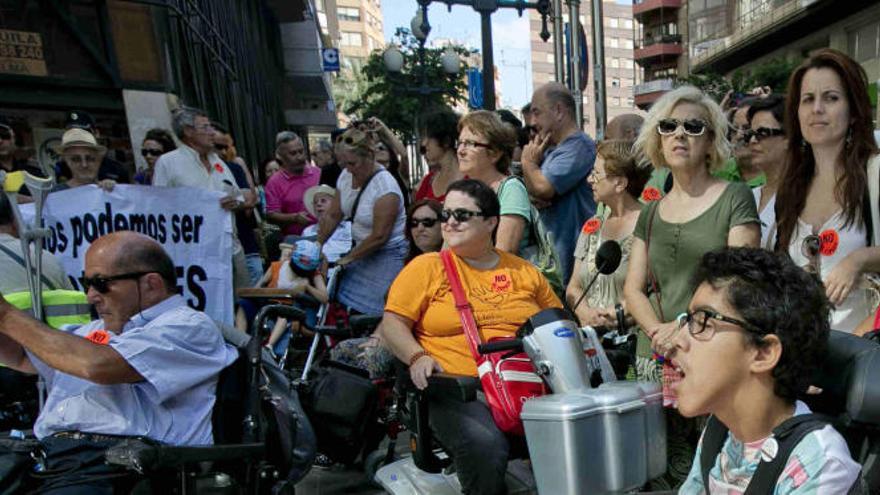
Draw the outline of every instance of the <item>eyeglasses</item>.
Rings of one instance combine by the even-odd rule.
[[[691,336],[695,337],[699,336],[700,340],[710,340],[714,335],[717,329],[714,325],[708,325],[710,320],[714,320],[729,323],[740,327],[749,332],[761,335],[767,334],[755,326],[745,321],[722,315],[714,311],[707,309],[699,309],[693,312],[686,312],[683,318],[682,326],[686,326],[688,331]]]
[[[598,183],[605,179],[610,175],[606,173],[600,176],[597,172],[595,168],[594,168],[587,177],[587,182],[592,183]]]
[[[93,164],[97,162],[97,156],[90,154],[85,154],[81,155],[77,154],[66,154],[62,156],[64,157],[64,161],[70,164],[74,164],[78,165],[85,164]]]
[[[678,128],[682,127],[686,135],[696,137],[703,135],[708,128],[708,124],[704,121],[700,119],[689,119],[682,121],[675,119],[663,119],[658,122],[657,130],[660,135],[671,135],[677,132]]]
[[[155,149],[144,148],[141,150],[141,154],[143,157],[152,156],[160,156],[164,153],[163,152],[162,150]]]
[[[820,274],[820,262],[821,240],[819,236],[814,234],[806,236],[802,242],[801,249],[802,254],[808,259],[808,264],[803,268],[808,272],[814,274]]]
[[[421,225],[427,228],[432,228],[435,226],[439,219],[435,218],[414,218],[409,221],[409,228],[415,228]]]
[[[224,151],[228,149],[228,145],[224,144],[215,144],[214,146],[215,150],[220,151]]]
[[[487,149],[492,147],[486,143],[482,143],[470,140],[462,140],[457,143],[457,148],[462,149],[460,148],[474,150],[478,148],[485,148]]]
[[[90,288],[94,288],[98,292],[105,295],[109,290],[109,283],[120,280],[137,279],[154,271],[142,271],[140,272],[134,272],[104,277],[103,276],[85,277],[81,280],[86,293]]]
[[[468,222],[472,217],[479,216],[488,216],[481,212],[459,208],[454,210],[447,209],[443,209],[440,214],[440,220],[442,223],[446,223],[452,218],[453,218],[460,223]]]
[[[762,140],[767,138],[776,136],[780,136],[784,134],[784,130],[777,128],[771,128],[761,127],[759,128],[745,131],[743,139],[745,142],[749,142],[753,138],[755,138],[757,142],[761,142]]]

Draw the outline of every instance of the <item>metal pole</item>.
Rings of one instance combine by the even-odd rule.
[[[601,0],[592,0],[593,8],[592,25],[593,23],[593,59],[594,65],[593,69],[594,77],[595,101],[595,111],[596,139],[604,139],[604,134],[607,114],[606,103],[606,85],[604,55],[603,5]]]
[[[583,129],[583,98],[581,88],[580,71],[579,69],[581,64],[580,45],[579,0],[567,0],[569,11],[569,15],[570,37],[569,42],[571,57],[571,68],[572,94],[575,100],[577,125],[579,129]],[[601,0],[593,0],[593,3],[601,3]]]
[[[562,15],[562,0],[553,0],[553,32],[554,54],[555,75],[556,81],[564,84],[565,80],[564,45],[563,22]]]
[[[488,110],[495,110],[494,62],[493,57],[491,22],[491,12],[487,11],[481,11],[482,50],[483,62],[483,109]]]

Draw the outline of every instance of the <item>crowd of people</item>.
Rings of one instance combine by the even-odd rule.
[[[540,308],[567,307],[581,325],[601,329],[631,328],[639,334],[632,378],[662,383],[667,415],[668,472],[651,486],[694,493],[743,492],[761,455],[759,446],[777,424],[806,407],[795,400],[803,383],[829,329],[859,334],[873,329],[880,293],[873,274],[880,271],[880,184],[869,184],[870,169],[880,164],[864,70],[845,54],[829,49],[817,51],[792,74],[784,95],[759,87],[750,96],[717,102],[696,87],[682,86],[662,96],[644,117],[632,113],[615,118],[598,144],[578,127],[574,97],[564,85],[550,82],[536,89],[520,120],[509,112],[476,110],[461,116],[445,107],[424,114],[419,148],[428,172],[414,183],[406,147],[381,121],[368,115],[308,150],[303,139],[291,130],[278,132],[271,156],[253,169],[237,154],[231,134],[199,109],[182,107],[173,114],[173,130],[151,129],[139,147],[148,167],[134,175],[133,183],[153,187],[195,187],[221,192],[219,207],[234,214],[234,246],[230,257],[234,289],[263,286],[299,290],[326,304],[331,298],[350,314],[384,315],[379,330],[336,351],[337,356],[381,375],[394,357],[408,367],[413,385],[423,389],[436,371],[477,376],[439,252],[451,252],[482,337],[508,336]],[[79,367],[79,345],[66,341],[49,345],[38,324],[29,320],[32,336],[10,327],[24,322],[0,305],[1,355],[8,366],[53,377],[48,405],[62,404],[94,383],[130,388],[129,404],[152,409],[158,399],[197,385],[165,379],[156,367],[164,357],[142,357],[142,330],[173,316],[193,320],[167,288],[174,281],[156,244],[146,238],[116,234],[93,244],[86,259],[85,280],[89,298],[112,336],[101,369]],[[465,493],[502,493],[509,446],[484,403],[450,404],[436,399],[430,426],[451,454]],[[107,190],[130,180],[105,155],[90,118],[74,115],[59,147],[56,191],[95,184]],[[203,423],[182,430],[151,421],[116,423],[112,418],[131,411],[116,405],[105,422],[67,421],[49,411],[40,416],[37,432],[45,438],[66,429],[98,435],[144,435],[175,443],[211,443]],[[858,471],[834,429],[825,429],[798,454],[805,469],[779,481],[788,490],[833,481],[838,489],[852,484]],[[732,435],[704,487],[698,447],[706,413],[722,420]],[[220,340],[192,346],[193,360],[219,368],[230,359]],[[620,244],[623,260],[614,274],[597,274],[598,247],[610,239]],[[0,121],[0,168],[40,173],[9,159],[14,130]],[[276,324],[270,343],[280,355],[294,329],[286,321]],[[327,294],[327,264],[343,267],[336,293]],[[246,332],[255,309],[242,300],[237,327]],[[74,332],[82,337],[98,327],[92,324]],[[137,313],[150,316],[135,324],[128,320]],[[56,377],[81,377],[71,386]],[[178,339],[168,329],[160,338]]]

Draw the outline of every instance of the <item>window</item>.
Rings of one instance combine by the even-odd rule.
[[[360,9],[352,7],[339,7],[337,12],[339,20],[346,21],[360,21]]]
[[[625,19],[624,22],[624,27],[627,29],[632,29],[633,27],[633,21],[630,19]]]
[[[362,46],[363,42],[361,33],[355,32],[351,32],[342,31],[340,34],[340,44],[343,46]]]
[[[554,53],[546,53],[546,62],[551,63],[555,63],[555,58]]]
[[[606,23],[609,28],[618,28],[618,19],[613,17],[609,18],[606,18]]]
[[[622,59],[620,67],[628,69],[632,69],[633,67],[633,60],[631,59]]]
[[[610,59],[610,67],[615,68],[619,68],[620,66],[620,58],[614,57]]]
[[[876,22],[860,27],[848,33],[848,52],[855,60],[861,63],[880,57],[880,30],[880,22]]]
[[[634,98],[632,97],[628,97],[627,100],[627,106],[630,107],[634,107]]]
[[[610,98],[611,106],[619,107],[621,103],[621,102],[620,98],[615,96]]]
[[[606,38],[606,40],[608,47],[613,48],[618,48],[619,40],[618,38],[614,37],[610,38]]]
[[[633,41],[634,40],[625,38],[621,40],[621,48],[628,49],[633,49]]]

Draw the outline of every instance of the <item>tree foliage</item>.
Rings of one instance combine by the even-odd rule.
[[[788,78],[800,62],[783,58],[778,58],[744,69],[736,69],[728,79],[715,72],[697,73],[676,80],[676,85],[692,85],[702,90],[720,102],[729,90],[743,94],[749,93],[752,89],[761,86],[770,86],[774,93],[785,93]]]
[[[391,73],[385,68],[382,52],[375,51],[368,57],[359,74],[338,78],[337,82],[345,89],[339,92],[343,97],[337,100],[337,106],[345,113],[361,119],[374,116],[379,118],[391,129],[399,133],[408,141],[413,138],[414,124],[418,115],[435,106],[444,105],[452,106],[465,100],[467,96],[466,73],[467,68],[463,62],[457,76],[447,75],[442,68],[441,57],[445,48],[424,48],[425,68],[424,76],[419,67],[419,48],[417,40],[408,29],[398,27],[393,40],[399,46],[404,58],[403,68],[399,74]],[[452,49],[463,59],[473,52],[462,46],[453,45]],[[420,93],[418,88],[429,87],[431,91]]]

